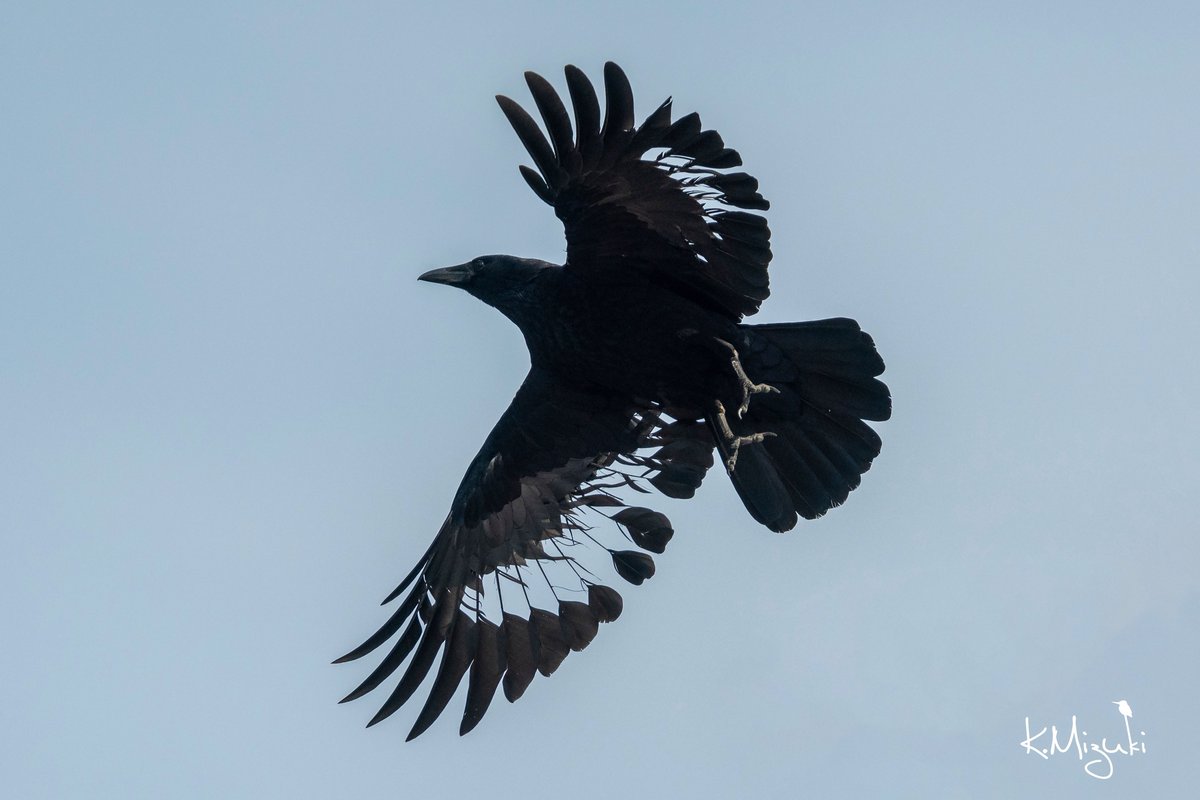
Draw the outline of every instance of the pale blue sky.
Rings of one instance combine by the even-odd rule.
[[[606,3],[411,4],[7,4],[0,13],[0,533],[1,537],[0,775],[7,797],[427,797],[478,792],[487,797],[1180,797],[1192,791],[1200,650],[1195,495],[1200,478],[1196,300],[1200,293],[1200,13],[1194,4],[782,4]],[[497,313],[460,292],[414,282],[419,272],[491,251],[562,260],[560,225],[516,173],[525,155],[491,97],[499,92],[527,101],[521,71],[534,68],[561,86],[561,65],[574,62],[596,79],[608,58],[630,74],[641,117],[669,94],[739,149],[772,204],[773,292],[758,321],[856,316],[879,343],[896,404],[881,456],[847,506],[781,537],[755,526],[719,473],[689,503],[660,502],[678,531],[652,582],[625,590],[626,615],[514,706],[499,700],[474,734],[459,740],[451,713],[414,744],[402,743],[415,709],[367,732],[374,699],[336,706],[369,665],[329,666],[384,618],[377,604],[433,537],[466,465],[521,380],[527,361],[519,333]],[[1043,760],[1021,753],[1025,717],[1113,737],[1123,731],[1116,700],[1129,700],[1150,752],[1118,759],[1112,780],[1094,781],[1072,755]]]

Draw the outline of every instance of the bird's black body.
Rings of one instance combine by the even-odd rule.
[[[622,71],[608,63],[603,127],[595,90],[578,69],[566,68],[576,130],[556,92],[539,75],[526,74],[549,139],[520,107],[502,96],[499,103],[539,168],[521,170],[534,192],[553,207],[566,228],[569,255],[564,266],[508,256],[484,256],[421,276],[423,280],[457,286],[495,307],[521,328],[532,365],[521,388],[469,467],[436,539],[413,571],[386,600],[404,597],[381,630],[339,661],[359,658],[398,635],[392,649],[347,701],[372,690],[411,657],[397,686],[371,724],[388,716],[409,699],[442,653],[437,676],[409,738],[426,730],[470,672],[461,733],[475,727],[501,683],[510,702],[520,696],[536,673],[551,674],[571,650],[580,650],[622,610],[622,599],[577,558],[579,547],[595,540],[584,512],[608,515],[640,549],[661,554],[673,531],[663,514],[626,505],[612,490],[648,483],[670,497],[692,497],[717,453],[750,514],[766,527],[781,532],[844,501],[879,451],[879,437],[862,421],[889,417],[891,396],[877,377],[884,369],[871,339],[850,319],[754,326],[741,322],[768,296],[769,230],[764,219],[747,211],[767,208],[752,176],[730,171],[741,159],[692,114],[671,122],[669,100],[635,128],[631,90]],[[655,572],[652,558],[638,551],[608,549],[617,575],[638,585]],[[533,575],[545,578],[558,608],[545,609],[528,592]],[[573,587],[546,574],[553,567],[568,570]]]
[[[728,370],[700,341],[717,337],[732,339],[738,335],[738,325],[695,304],[692,300],[662,291],[636,270],[621,269],[592,273],[510,256],[484,256],[462,267],[474,276],[461,286],[502,312],[522,330],[530,356],[531,367],[579,389],[621,394],[631,401],[701,405],[711,394],[711,388]],[[491,272],[519,278],[502,284],[489,280]],[[636,320],[637,324],[613,325],[616,308],[623,319]]]

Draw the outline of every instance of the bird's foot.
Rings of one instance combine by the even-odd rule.
[[[725,441],[725,449],[729,452],[724,461],[727,471],[733,472],[736,466],[740,447],[744,445],[759,443],[776,434],[769,432],[763,432],[742,436],[736,435],[732,430],[727,419],[725,407],[720,400],[715,400],[715,420],[719,431]]]
[[[738,381],[742,394],[742,400],[736,414],[740,420],[748,410],[751,397],[756,394],[773,393],[779,393],[779,389],[769,384],[753,382],[747,374],[740,360],[740,355],[734,345],[718,337],[715,341],[729,350],[731,355],[731,364],[734,374]]]

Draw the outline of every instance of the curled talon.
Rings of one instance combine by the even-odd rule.
[[[729,453],[724,462],[727,470],[732,473],[735,469],[739,451],[742,445],[758,443],[776,435],[772,432],[761,432],[743,436],[739,436],[734,433],[728,423],[724,406],[720,400],[715,400],[716,413],[715,417],[718,428],[728,447]]]
[[[734,345],[717,337],[715,341],[729,350],[731,354],[731,365],[742,391],[742,401],[738,409],[737,415],[740,420],[749,409],[750,399],[753,394],[774,393],[780,393],[777,387],[764,383],[755,383],[750,379],[741,363],[738,351]]]

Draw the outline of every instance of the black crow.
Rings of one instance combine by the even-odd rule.
[[[582,650],[622,609],[622,598],[583,562],[589,545],[607,550],[616,574],[637,585],[654,574],[654,561],[644,551],[662,553],[674,531],[664,514],[627,505],[612,490],[650,485],[669,497],[691,498],[713,461],[713,447],[750,515],[771,530],[784,531],[843,502],[880,450],[880,438],[863,420],[888,420],[892,403],[872,339],[850,318],[758,326],[740,323],[768,297],[769,228],[757,211],[769,208],[754,177],[736,170],[742,159],[693,113],[673,121],[668,99],[636,127],[631,86],[622,70],[610,62],[604,68],[605,114],[590,81],[573,65],[565,69],[574,122],[549,82],[532,72],[525,75],[547,135],[517,103],[500,95],[498,102],[537,167],[519,167],[533,191],[553,209],[566,228],[567,256],[565,265],[495,254],[422,274],[420,280],[460,287],[508,316],[524,334],[532,364],[522,386],[466,471],[443,525],[415,568],[384,601],[401,600],[380,630],[338,662],[357,659],[396,638],[377,668],[344,701],[361,697],[409,663],[371,724],[384,720],[409,699],[441,656],[430,692],[408,738],[426,731],[470,672],[460,734],[476,726],[501,683],[510,702],[521,696],[538,671],[549,676],[571,650]],[[609,517],[637,550],[602,546],[588,518]],[[547,600],[530,596],[536,582]]]

